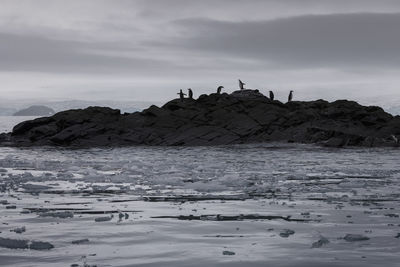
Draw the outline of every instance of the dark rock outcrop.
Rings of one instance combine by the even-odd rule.
[[[0,144],[17,146],[46,145],[87,147],[96,146],[155,145],[170,145],[174,146],[193,145],[220,145],[277,141],[307,143],[316,143],[334,147],[351,146],[398,146],[396,139],[400,137],[400,116],[393,117],[378,107],[366,107],[352,101],[340,100],[331,103],[321,100],[306,102],[293,101],[285,104],[278,101],[273,101],[256,91],[244,90],[228,94],[220,94],[202,95],[197,99],[172,100],[160,108],[154,105],[140,112],[120,114],[119,110],[101,107],[63,111],[51,116],[23,122],[15,126],[12,133],[0,135]]]
[[[55,111],[52,109],[46,106],[34,105],[35,106],[31,106],[25,109],[23,109],[13,114],[13,116],[49,116],[55,114]]]

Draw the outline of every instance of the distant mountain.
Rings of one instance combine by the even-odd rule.
[[[109,100],[97,101],[75,100],[48,101],[22,100],[18,100],[12,101],[0,98],[0,116],[11,116],[16,112],[29,106],[44,106],[48,107],[52,109],[56,112],[73,109],[82,109],[86,108],[90,106],[104,106],[111,107],[116,109],[120,109],[122,113],[132,113],[137,111],[141,111],[152,104],[158,105],[162,103],[157,102],[135,101],[115,101]]]
[[[400,115],[400,94],[395,94],[391,95],[387,95],[372,97],[368,97],[362,98],[360,99],[360,103],[364,105],[373,105],[382,107],[385,111],[393,115]]]
[[[0,116],[10,116],[14,114],[18,109],[10,107],[0,107]]]
[[[60,101],[46,102],[42,104],[52,107],[56,112],[73,109],[83,109],[92,106],[104,106],[113,108],[120,109],[122,113],[126,112],[127,113],[131,113],[142,110],[146,108],[152,104],[161,104],[159,103],[136,101],[106,101],[108,100],[100,101],[96,101],[74,100],[66,100],[64,101]]]
[[[50,116],[55,114],[55,111],[52,109],[46,106],[36,105],[32,106],[31,106],[25,109],[23,109],[13,114],[13,116]]]

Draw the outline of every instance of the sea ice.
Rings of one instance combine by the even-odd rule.
[[[346,237],[345,235],[344,240],[349,241],[347,242],[352,242],[368,240],[371,238],[358,234],[346,234]]]
[[[74,217],[74,213],[69,211],[60,211],[58,212],[45,212],[39,213],[39,216],[42,217],[48,217],[61,218],[63,219],[68,218],[72,218]]]
[[[26,231],[26,227],[24,225],[23,227],[19,227],[11,230],[10,231],[21,234],[22,233]]]
[[[279,234],[280,236],[285,238],[289,237],[289,236],[294,234],[296,232],[293,230],[289,229],[286,229],[282,230]]]
[[[26,240],[21,240],[5,238],[0,237],[0,247],[2,247],[12,249],[28,249],[28,241]]]
[[[30,249],[37,250],[49,250],[53,248],[55,246],[48,242],[36,241],[32,241],[29,246]]]
[[[90,240],[86,238],[84,239],[74,240],[70,243],[75,244],[79,244],[88,243],[89,241]]]
[[[105,217],[99,217],[95,218],[95,222],[103,222],[112,220],[112,216],[107,216]]]
[[[319,248],[329,243],[329,240],[326,238],[322,236],[321,237],[318,241],[317,241],[313,243],[312,244],[312,248]]]

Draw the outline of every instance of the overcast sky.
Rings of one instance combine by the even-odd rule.
[[[196,95],[214,92],[217,85],[224,85],[227,91],[237,90],[237,78],[243,79],[249,88],[258,88],[265,92],[273,89],[278,97],[284,100],[289,90],[294,90],[296,99],[326,99],[378,97],[390,99],[400,94],[400,1],[394,0],[159,0],[0,0],[0,98],[13,99],[31,98],[44,100],[59,99],[165,101],[175,97],[179,89],[193,88]]]

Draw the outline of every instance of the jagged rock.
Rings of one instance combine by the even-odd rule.
[[[380,146],[399,146],[400,132],[400,116],[393,117],[378,107],[366,107],[352,101],[340,100],[330,103],[323,100],[304,102],[294,101],[284,104],[278,101],[272,101],[256,90],[245,89],[228,94],[201,95],[198,99],[174,99],[161,107],[153,106],[140,112],[121,114],[119,110],[101,107],[63,111],[51,116],[23,122],[15,126],[11,134],[0,134],[0,144],[10,146],[40,146],[44,145],[85,147],[106,146],[163,145],[181,146],[202,145],[220,145],[277,141],[284,142],[314,143],[330,147],[363,146],[371,147]]]
[[[263,97],[267,99],[264,95],[259,92],[259,90],[255,89],[257,90],[248,89],[244,89],[242,90],[236,91],[231,94],[232,96],[242,98],[258,98]]]

